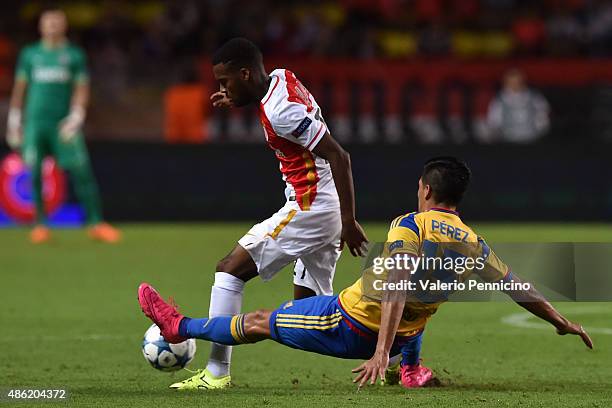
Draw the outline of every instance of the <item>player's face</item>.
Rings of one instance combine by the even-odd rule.
[[[524,79],[522,75],[519,73],[515,73],[508,75],[505,80],[505,87],[510,90],[514,92],[518,92],[524,89],[525,85]]]
[[[213,73],[220,86],[220,91],[225,93],[234,106],[238,107],[247,105],[251,102],[246,84],[250,76],[250,71],[245,69],[236,70],[229,69],[223,64],[218,64],[213,66]]]
[[[67,26],[67,22],[65,14],[61,11],[46,11],[41,17],[39,22],[39,26],[40,32],[43,37],[50,38],[55,38],[62,37],[66,34]]]

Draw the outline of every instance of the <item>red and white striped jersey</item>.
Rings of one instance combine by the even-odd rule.
[[[294,198],[301,210],[322,210],[339,208],[339,201],[329,163],[312,152],[328,130],[321,113],[321,109],[309,92],[290,70],[276,69],[270,73],[271,81],[268,91],[261,101],[259,112],[267,143],[279,159],[280,169],[287,187],[285,192],[287,199]]]

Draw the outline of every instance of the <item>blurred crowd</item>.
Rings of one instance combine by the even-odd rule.
[[[315,55],[369,58],[377,57],[404,58],[419,55],[502,58],[514,55],[541,56],[554,56],[611,55],[612,48],[612,2],[604,0],[436,0],[343,0],[335,2],[283,2],[279,8],[271,1],[265,2],[267,7],[261,7],[260,2],[245,1],[225,2],[224,6],[231,10],[242,10],[237,24],[220,33],[227,36],[247,34],[256,39],[271,53],[287,55]]]
[[[94,110],[89,125],[100,134],[117,134],[117,128],[133,137],[147,138],[163,125],[156,119],[162,117],[159,101],[178,106],[177,111],[185,112],[184,106],[207,105],[207,90],[192,91],[202,79],[196,61],[211,54],[223,41],[236,36],[245,36],[260,45],[266,58],[294,60],[306,57],[336,57],[361,61],[385,59],[413,61],[425,57],[448,57],[461,60],[471,59],[497,61],[520,57],[552,57],[587,58],[612,57],[612,0],[282,0],[136,0],[128,2],[117,0],[77,0],[51,3],[66,11],[70,26],[69,37],[86,49],[93,80]],[[33,0],[0,4],[0,93],[7,95],[12,83],[12,70],[17,51],[23,44],[37,39],[37,16],[49,2]],[[534,136],[511,136],[517,139],[536,139],[548,129],[548,107],[544,99],[531,92],[519,97],[507,92],[491,102],[487,120],[491,129],[500,130],[514,119],[527,117],[535,123],[529,132]],[[115,121],[117,111],[129,109],[131,113],[120,126],[107,127]],[[517,105],[543,113],[525,115]],[[176,88],[187,81],[192,87]],[[193,102],[174,104],[175,100],[188,100]],[[183,91],[165,93],[166,89]],[[515,111],[511,116],[502,112]]]
[[[260,44],[267,55],[298,56],[335,56],[369,58],[379,57],[400,58],[422,55],[501,58],[516,55],[553,56],[612,56],[612,0],[416,0],[283,0],[217,0],[129,1],[106,0],[102,1],[67,1],[59,4],[67,11],[73,35],[84,45],[115,65],[134,58],[154,57],[161,61],[183,56],[208,54],[223,41],[234,36],[246,36]],[[47,3],[32,1],[15,8],[12,3],[2,15],[5,34],[21,33],[20,40],[32,35],[32,26],[40,8]]]
[[[14,59],[14,51],[24,43],[37,38],[36,20],[42,8],[50,4],[59,5],[67,13],[70,24],[70,36],[87,50],[93,71],[101,71],[110,82],[104,88],[110,99],[129,82],[148,81],[179,76],[180,63],[190,58],[209,55],[224,41],[235,36],[245,36],[259,44],[267,57],[344,57],[365,59],[378,58],[398,59],[427,56],[447,56],[461,58],[506,58],[516,56],[578,56],[612,56],[612,0],[308,0],[174,0],[170,1],[150,0],[121,1],[115,0],[49,2],[33,0],[0,4],[0,62]]]

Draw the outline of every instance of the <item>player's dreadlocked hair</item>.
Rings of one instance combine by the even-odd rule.
[[[221,46],[214,54],[212,60],[212,64],[216,65],[221,63],[228,66],[233,69],[246,68],[253,68],[262,63],[262,54],[258,47],[254,43],[247,39],[243,38],[233,38]]]
[[[431,186],[433,195],[436,202],[452,205],[458,205],[462,199],[464,194],[468,187],[471,177],[471,172],[466,163],[458,158],[447,156],[442,156],[430,159],[425,163],[422,175],[422,183]]]

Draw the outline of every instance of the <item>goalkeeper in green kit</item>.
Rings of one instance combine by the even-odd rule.
[[[54,9],[45,11],[38,22],[42,40],[21,50],[16,68],[15,81],[10,103],[7,131],[7,142],[12,149],[20,149],[25,163],[32,172],[33,196],[36,208],[36,224],[30,235],[32,243],[42,243],[50,240],[51,234],[47,226],[43,200],[41,166],[46,155],[55,157],[60,166],[71,173],[77,197],[86,211],[89,236],[93,239],[112,243],[120,240],[120,232],[102,220],[98,189],[93,173],[81,130],[84,122],[89,95],[89,83],[85,56],[81,49],[69,42],[66,37],[67,21],[64,11]],[[21,114],[25,99],[25,113]]]

